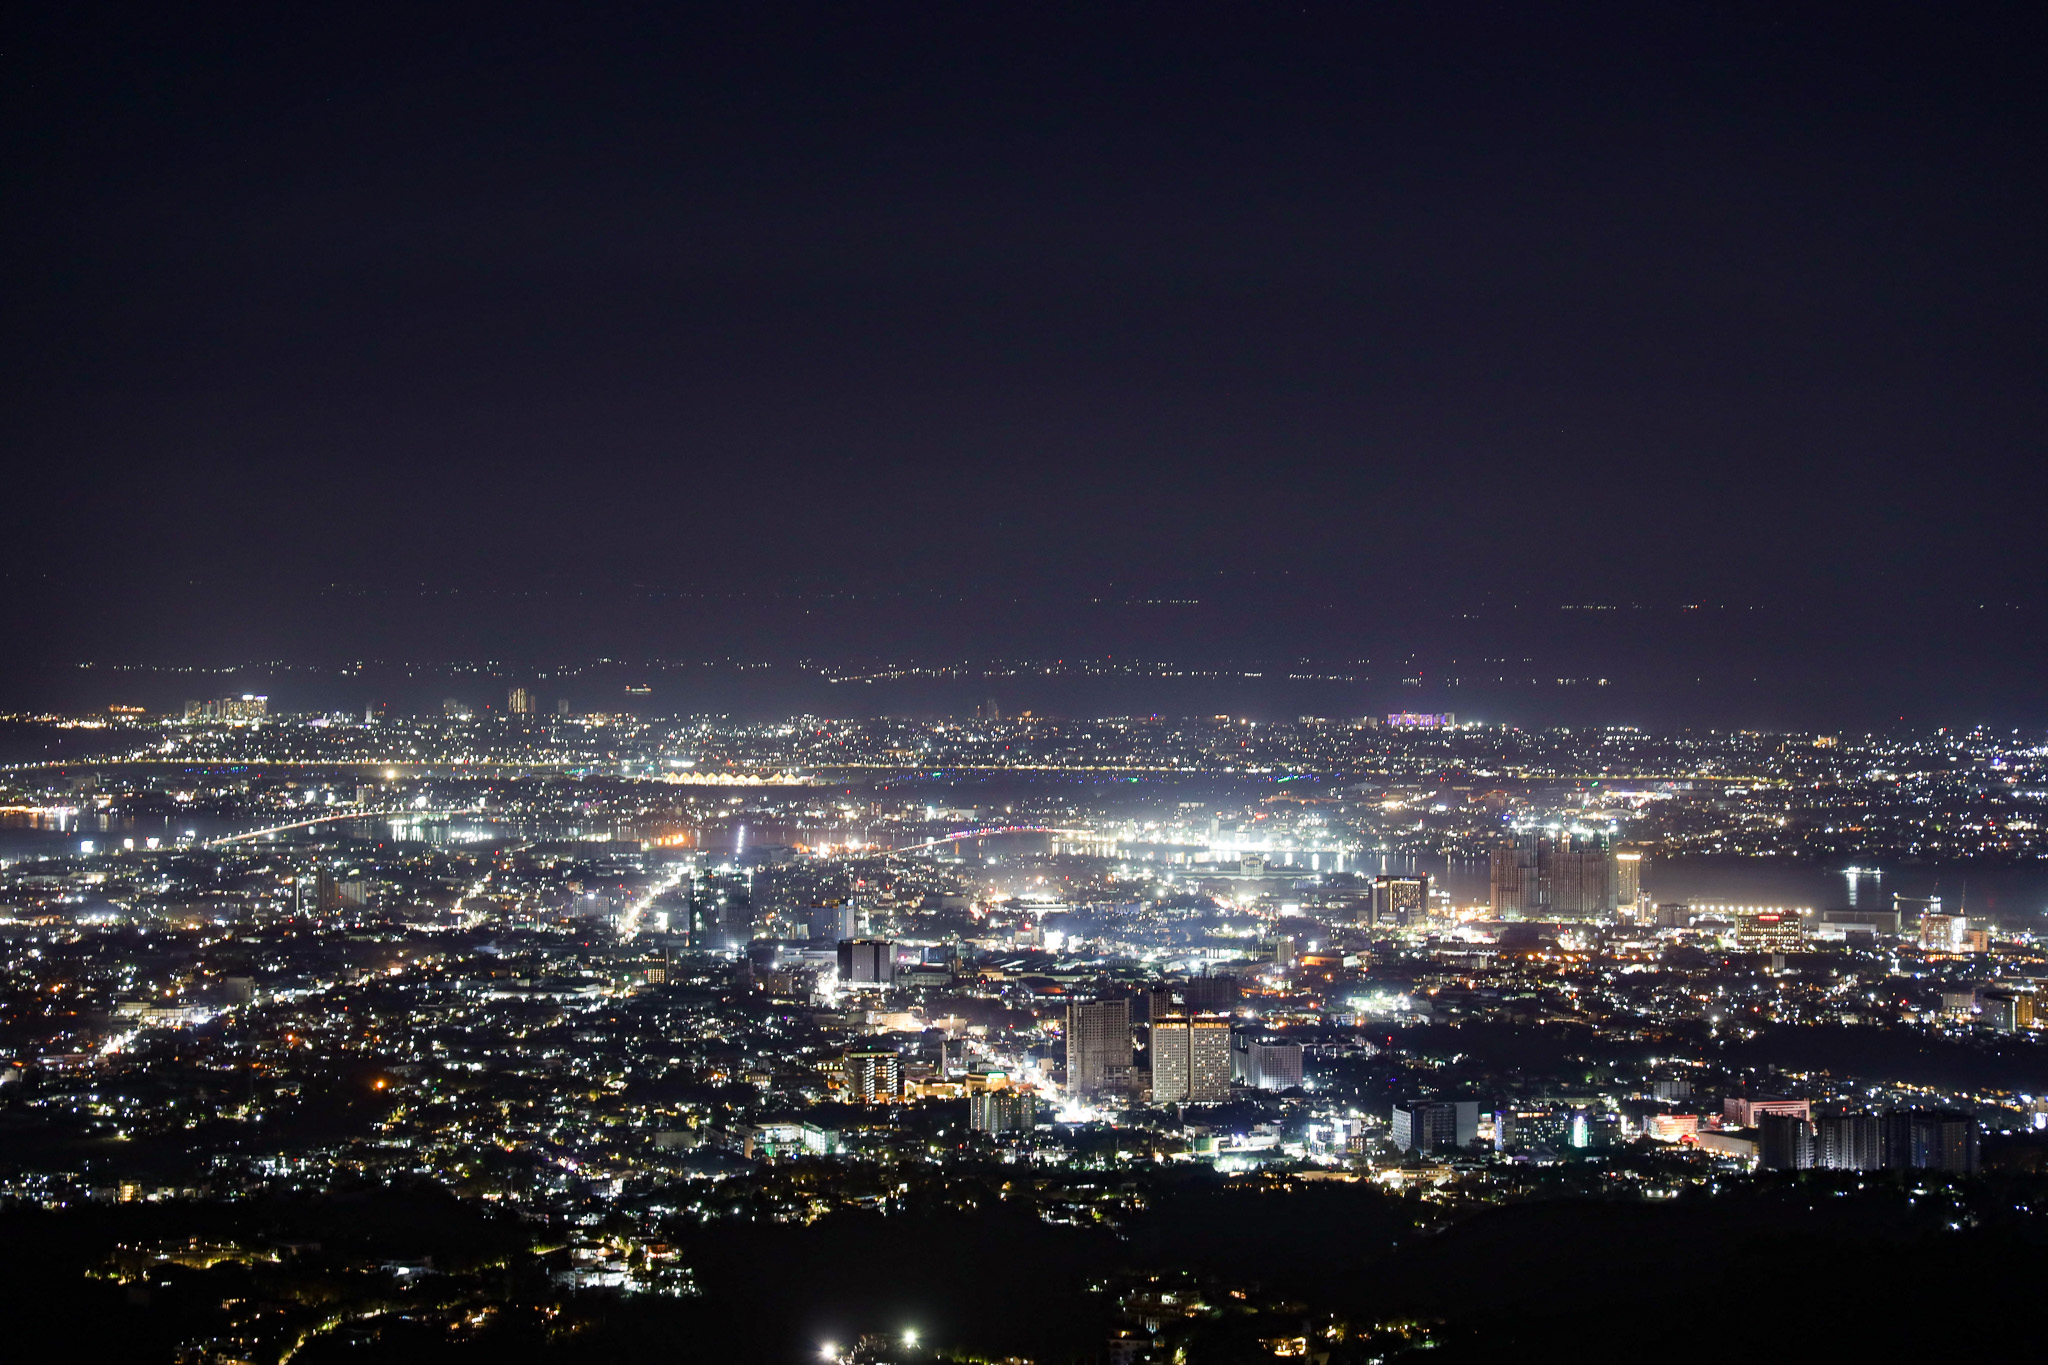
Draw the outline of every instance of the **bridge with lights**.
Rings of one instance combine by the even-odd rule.
[[[1036,825],[1004,825],[959,831],[921,843],[891,848],[890,853],[914,853],[936,848],[943,845],[1001,835],[1032,834],[1047,834],[1082,840],[1093,843],[1114,843],[1116,837],[1090,830]]]
[[[257,840],[296,830],[311,828],[326,823],[357,820],[414,820],[482,813],[484,806],[433,810],[405,808],[375,811],[356,809],[214,838],[203,841],[204,847],[216,847]]]

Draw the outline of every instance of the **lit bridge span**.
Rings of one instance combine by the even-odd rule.
[[[295,830],[310,828],[330,822],[357,820],[415,819],[481,813],[484,807],[428,810],[404,808],[376,811],[354,810],[203,840],[203,846],[212,847],[260,839]]]
[[[920,843],[892,848],[891,853],[910,853],[938,847],[945,844],[999,835],[1020,834],[1050,834],[1070,837],[1096,843],[1113,843],[1117,837],[1090,830],[1032,825],[1006,825],[954,832],[945,836]]]

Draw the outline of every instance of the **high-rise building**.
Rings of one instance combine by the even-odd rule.
[[[1611,918],[1619,902],[1619,865],[1603,834],[1557,832],[1516,836],[1495,846],[1491,859],[1492,908],[1496,914],[1532,918]]]
[[[1076,1095],[1121,1095],[1129,1092],[1133,1053],[1129,999],[1070,1002],[1066,1026],[1067,1082],[1069,1090]]]
[[[524,716],[534,715],[536,708],[534,694],[527,688],[520,685],[508,689],[507,700],[507,709],[510,714]]]
[[[1642,888],[1641,880],[1646,860],[1645,855],[1637,849],[1615,849],[1613,855],[1616,871],[1616,898],[1618,907],[1634,907],[1640,899]]]
[[[876,939],[842,940],[838,946],[838,965],[840,981],[844,984],[887,985],[894,981],[895,947],[893,942]]]
[[[1394,1105],[1391,1116],[1393,1142],[1403,1152],[1430,1152],[1465,1148],[1477,1140],[1478,1102],[1469,1101],[1411,1101]]]
[[[1873,1114],[1824,1115],[1816,1121],[1815,1165],[1823,1169],[1869,1171],[1881,1169],[1884,1163],[1884,1130],[1882,1120]]]
[[[1232,1067],[1230,1022],[1228,1016],[1182,1012],[1152,1017],[1150,1048],[1153,1096],[1155,1103],[1217,1103],[1228,1098]]]
[[[1037,1120],[1037,1099],[1030,1091],[1002,1088],[975,1092],[969,1096],[970,1127],[973,1131],[991,1133],[1027,1132],[1034,1128]]]
[[[867,1104],[892,1102],[901,1098],[903,1092],[901,1059],[895,1051],[883,1048],[864,1048],[847,1051],[843,1059],[845,1089],[851,1102]]]
[[[853,897],[827,899],[810,907],[807,915],[809,936],[813,942],[832,943],[858,938],[860,934],[859,901]]]
[[[473,719],[474,711],[467,703],[455,698],[447,698],[442,704],[444,718],[457,721],[467,721]]]
[[[1232,1013],[1240,1000],[1241,980],[1235,975],[1203,975],[1176,982],[1171,989],[1173,995],[1191,1010],[1200,1013]]]
[[[1961,953],[1969,950],[1968,920],[1964,915],[1932,912],[1923,913],[1919,921],[1919,942],[1922,949],[1927,951]]]
[[[1884,1165],[1894,1169],[1931,1169],[1960,1174],[1973,1174],[1979,1169],[1979,1132],[1974,1116],[1957,1110],[1903,1109],[1886,1114],[1883,1121]]]
[[[1534,839],[1520,838],[1500,843],[1492,850],[1490,876],[1492,910],[1497,915],[1515,917],[1527,914],[1540,914],[1544,906],[1540,882],[1537,848]]]
[[[1757,1151],[1759,1168],[1767,1170],[1796,1170],[1813,1168],[1816,1156],[1813,1125],[1797,1113],[1765,1112],[1757,1120]]]
[[[1237,1083],[1261,1090],[1278,1091],[1301,1087],[1303,1078],[1303,1050],[1300,1043],[1276,1038],[1256,1038],[1240,1034],[1233,1055],[1233,1078]]]
[[[1376,927],[1397,927],[1421,923],[1427,918],[1430,904],[1431,876],[1425,874],[1417,876],[1376,876],[1373,882],[1369,923]]]
[[[1546,913],[1562,918],[1602,918],[1614,916],[1618,902],[1616,863],[1603,835],[1560,835],[1549,842],[1547,863],[1538,851],[1547,902]]]

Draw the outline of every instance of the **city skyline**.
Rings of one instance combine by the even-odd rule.
[[[0,52],[0,449],[0,1274],[24,1357],[205,1365],[674,1365],[1472,1365],[1622,1355],[1870,1361],[2023,1351],[2048,1258],[2048,592],[2037,543],[2048,494],[2048,10],[2039,5],[1337,3],[365,4],[15,7]]]

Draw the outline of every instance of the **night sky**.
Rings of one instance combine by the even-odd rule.
[[[0,432],[6,452],[2,709],[82,661],[685,655],[950,657],[1120,653],[1182,658],[1414,659],[1435,675],[1511,654],[1551,672],[1629,672],[1631,704],[1698,718],[2046,722],[2043,569],[2048,11],[2039,5],[953,5],[26,7],[3,35]]]

